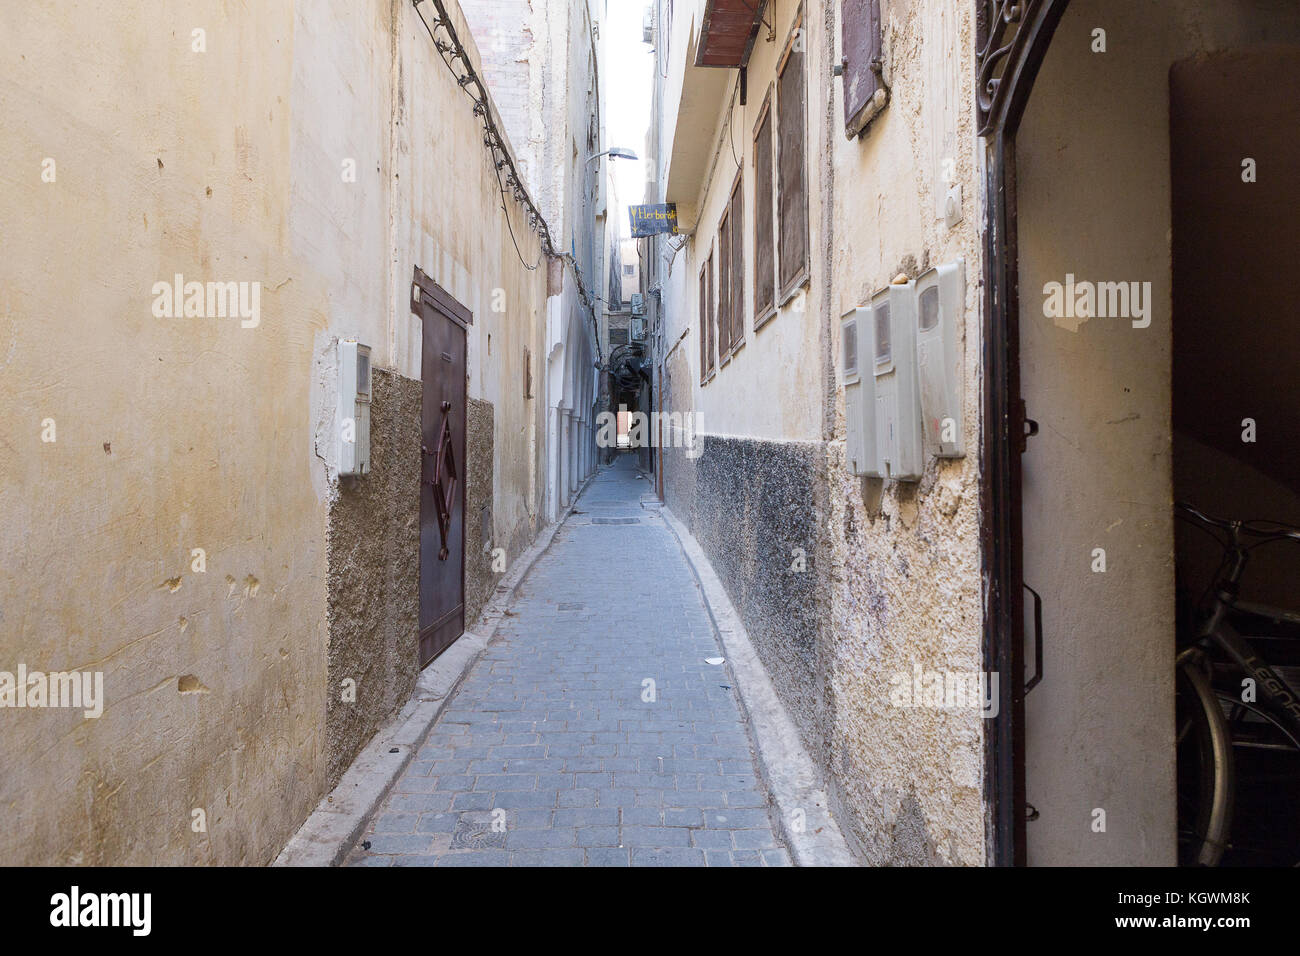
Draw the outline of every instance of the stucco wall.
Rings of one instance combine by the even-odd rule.
[[[683,520],[689,522],[694,506],[696,474],[695,461],[687,457],[687,450],[671,439],[661,451],[663,458],[664,501]],[[669,412],[689,411],[691,407],[693,368],[682,345],[667,355],[666,363],[667,381],[660,384],[664,389],[664,409]]]
[[[818,444],[704,437],[702,452],[696,462],[696,492],[690,514],[692,532],[705,549],[746,625],[750,638],[810,752],[821,752],[824,741],[822,687],[819,678],[818,638],[826,622],[818,601],[816,485],[824,483],[822,447]]]
[[[590,294],[599,295],[605,263],[599,189],[601,162],[587,163],[588,156],[603,149],[599,48],[592,34],[604,4],[578,0],[466,0],[463,39],[472,33],[482,73],[496,100],[522,176],[548,224],[556,250],[573,254],[573,263],[557,269],[551,294],[560,300],[547,305],[543,299],[509,297],[508,325],[494,333],[493,350],[501,343],[508,349],[500,366],[483,366],[485,387],[479,391],[471,382],[471,393],[498,405],[496,445],[500,451],[494,538],[515,557],[531,539],[541,520],[555,518],[570,489],[559,486],[575,477],[559,467],[584,468],[574,450],[590,424],[590,399],[575,399],[590,383],[596,349],[590,306],[578,297],[574,272],[579,269]],[[524,372],[518,360],[521,322],[536,326],[536,341],[522,341],[530,349],[535,398],[522,412],[532,421],[529,432],[500,428],[500,420],[510,420]],[[584,416],[584,426],[567,431],[557,426],[556,408]],[[524,470],[531,496],[526,501],[512,494]],[[547,269],[540,268],[535,277],[544,288]],[[590,148],[587,140],[594,123],[596,142]],[[526,249],[522,255],[530,265],[538,262]],[[508,254],[500,264],[510,269]],[[549,459],[542,456],[549,440]]]
[[[698,137],[709,153],[698,200],[678,210],[699,208],[695,234],[670,265],[663,261],[667,342],[689,329],[670,359],[674,380],[668,404],[673,411],[694,411],[709,442],[695,465],[670,452],[664,459],[667,503],[689,495],[693,527],[721,574],[810,748],[821,763],[841,825],[866,860],[875,863],[984,863],[983,719],[978,709],[904,708],[891,702],[892,679],[915,669],[974,676],[983,668],[978,486],[979,354],[981,253],[978,156],[971,109],[974,50],[972,10],[956,0],[883,0],[885,74],[893,99],[861,138],[845,138],[841,84],[821,66],[840,61],[840,4],[831,0],[805,4],[810,273],[807,289],[761,329],[753,330],[753,128],[799,5],[779,0],[766,8],[776,41],[761,27],[749,64],[746,106],[731,97],[734,74],[726,74],[713,126],[677,120],[678,107],[703,110],[690,91],[708,79],[685,65],[703,4],[675,4],[665,77],[655,92],[664,109],[659,173],[671,191],[672,163],[691,157],[682,137]],[[966,459],[928,462],[919,484],[857,479],[845,469],[843,399],[838,377],[839,315],[867,300],[902,271],[914,279],[928,267],[962,257],[966,260],[964,397]],[[689,363],[695,383],[699,375],[697,272],[713,240],[740,159],[744,165],[746,200],[746,345],[705,385],[678,396],[677,366]],[[765,452],[738,464],[749,485],[729,486],[712,450],[753,446]],[[760,523],[748,567],[733,554],[731,520]],[[767,484],[791,492],[781,511],[753,507]],[[963,189],[962,216],[946,223],[942,203],[951,185]],[[801,601],[799,613],[754,599],[777,582],[780,597]],[[795,546],[806,548],[807,579],[789,576]],[[790,485],[790,462],[799,462],[797,488]],[[773,547],[793,535],[783,555]]]
[[[258,4],[234,16],[203,2],[78,7],[5,6],[0,21],[11,54],[0,104],[7,135],[0,145],[0,190],[6,238],[0,273],[0,429],[9,462],[0,502],[2,667],[104,671],[105,711],[97,720],[69,710],[4,710],[0,743],[0,805],[5,807],[0,856],[3,863],[263,863],[271,858],[322,793],[325,777],[325,520],[310,413],[313,349],[331,323],[327,279],[288,242],[294,164],[288,125],[293,83],[293,8]],[[246,329],[237,318],[156,318],[153,285],[178,273],[194,281],[261,282],[260,322]],[[206,27],[207,53],[192,52],[191,30]],[[55,419],[57,441],[41,442],[41,421]],[[40,180],[45,157],[56,161],[56,181]],[[204,810],[206,832],[196,832],[194,810]],[[206,570],[196,571],[195,548],[203,548]]]
[[[493,572],[491,550],[498,546],[493,540],[494,416],[491,403],[470,399],[467,410],[466,461],[463,466],[463,479],[465,483],[465,617],[466,627],[471,627],[489,598],[500,572]],[[484,535],[486,517],[486,541]]]
[[[777,3],[766,8],[774,39],[762,28],[748,63],[746,104],[740,102],[735,71],[704,70],[688,65],[700,30],[703,2],[676,3],[666,52],[671,65],[656,94],[664,111],[661,142],[672,158],[661,171],[660,196],[679,196],[681,228],[691,234],[678,252],[657,243],[671,378],[664,410],[692,415],[692,429],[704,438],[702,453],[694,459],[677,447],[664,452],[665,502],[687,522],[718,571],[807,746],[816,751],[823,749],[820,623],[830,619],[818,573],[818,528],[825,511],[825,453],[820,446],[826,325],[817,298],[827,281],[819,197],[828,187],[815,155],[823,121],[817,98],[825,93],[816,64],[826,61],[823,29],[814,10],[803,13],[806,102],[806,184],[810,241],[807,281],[787,297],[777,290],[778,312],[755,330],[754,129],[775,80],[778,61],[794,31],[797,3]],[[744,198],[744,345],[727,358],[714,353],[715,374],[701,386],[699,272],[711,255],[717,263],[719,225],[740,172]],[[717,100],[709,102],[700,91],[716,87]],[[690,156],[704,157],[697,168]]]
[[[892,679],[915,672],[974,675],[983,669],[978,477],[981,295],[980,183],[973,115],[973,5],[950,0],[883,0],[884,72],[891,102],[858,139],[847,140],[843,131],[843,97],[839,80],[829,81],[830,112],[823,149],[832,182],[835,212],[829,240],[831,347],[821,358],[833,362],[840,350],[838,316],[866,301],[900,272],[914,279],[929,266],[966,258],[966,305],[964,315],[964,460],[926,460],[922,481],[910,483],[855,478],[845,470],[843,394],[836,367],[827,396],[831,534],[822,565],[834,603],[827,672],[833,799],[843,811],[840,821],[871,863],[980,865],[985,861],[984,718],[978,708],[899,707],[891,701]],[[939,212],[946,164],[963,192],[963,218],[950,227]],[[827,3],[822,11],[839,50],[838,4]]]
[[[398,369],[417,378],[420,373],[420,321],[408,311],[412,270],[417,265],[471,312],[474,320],[466,330],[468,356],[467,393],[472,402],[490,403],[494,466],[487,477],[493,502],[491,538],[509,551],[508,561],[513,561],[541,527],[546,488],[544,404],[544,364],[547,305],[547,267],[540,240],[529,227],[525,206],[508,198],[503,215],[501,192],[470,97],[460,91],[408,3],[399,3],[401,22],[394,70],[399,89],[394,118],[395,181],[402,185],[394,207],[394,362]],[[457,33],[477,68],[479,53],[468,25],[452,6]],[[532,364],[533,398],[525,397],[525,360]],[[467,551],[467,594],[475,555]],[[467,509],[467,522],[475,524],[479,514]]]
[[[412,270],[417,263],[475,313],[469,336],[469,395],[493,405],[494,536],[518,552],[534,534],[544,486],[541,402],[523,395],[525,350],[542,355],[546,284],[539,243],[516,202],[508,201],[512,240],[479,121],[406,0],[222,6],[185,0],[73,9],[5,6],[0,24],[13,55],[0,96],[0,192],[7,243],[0,274],[0,434],[12,465],[0,490],[0,540],[9,570],[0,583],[0,669],[103,671],[106,704],[98,720],[68,709],[3,710],[0,863],[268,863],[325,792],[352,752],[410,686],[399,635],[410,610],[398,548],[345,551],[367,522],[389,543],[410,536],[408,503],[398,490],[410,460],[340,490],[334,472],[334,340],[351,335],[374,349],[377,465],[410,439],[409,391],[420,372],[420,328],[409,312]],[[155,282],[260,282],[257,319],[157,316]],[[334,705],[336,676],[359,668],[358,710],[346,718]],[[367,619],[341,614],[353,565]],[[403,410],[400,430],[387,431],[389,400]],[[377,659],[365,659],[369,640],[389,642]]]
[[[420,444],[421,382],[378,368],[372,374],[371,439],[371,472],[362,478],[344,479],[330,508],[327,541],[329,570],[328,585],[329,654],[326,717],[328,736],[328,784],[333,786],[371,736],[403,706],[413,689],[418,671],[417,648],[419,599]]]
[[[674,144],[696,139],[708,157],[699,189],[695,222],[680,223],[693,234],[673,263],[673,271],[682,270],[685,279],[673,288],[679,297],[673,304],[695,327],[699,300],[698,275],[711,253],[717,269],[717,231],[742,162],[746,215],[745,240],[745,346],[723,365],[714,343],[716,376],[693,396],[693,406],[704,434],[800,441],[820,438],[824,371],[817,358],[825,348],[820,305],[813,299],[827,281],[823,232],[817,199],[826,190],[822,165],[817,162],[817,145],[824,118],[818,104],[826,93],[817,64],[829,61],[823,45],[825,34],[813,9],[805,13],[807,126],[806,189],[809,197],[810,279],[803,288],[811,293],[784,299],[777,290],[779,313],[755,331],[753,314],[755,255],[753,219],[754,195],[753,135],[765,98],[775,80],[777,63],[795,26],[796,3],[778,2],[772,15],[776,39],[768,43],[766,30],[761,30],[749,62],[746,106],[739,103],[736,71],[726,71],[721,100],[715,106],[711,125],[685,121],[675,131]],[[692,28],[698,33],[703,2],[678,3],[674,11],[674,39],[683,47]],[[687,66],[687,85],[708,82],[719,71]],[[700,347],[694,334],[686,347],[698,381],[700,374]],[[667,182],[670,188],[675,174],[670,168]],[[677,119],[670,106],[668,123]]]
[[[539,80],[545,65],[545,51],[549,39],[545,16],[547,3],[530,0],[461,0],[460,5],[479,51],[484,74],[504,122],[504,130],[523,165],[519,172],[536,195],[542,166],[538,160],[546,133],[541,107],[545,94]]]

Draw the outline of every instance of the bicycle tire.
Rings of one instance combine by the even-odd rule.
[[[1239,821],[1231,843],[1228,865],[1300,866],[1300,829],[1291,821],[1281,819],[1270,825],[1266,816],[1275,801],[1264,793],[1269,792],[1269,780],[1276,777],[1280,768],[1279,760],[1291,760],[1284,774],[1288,787],[1293,787],[1297,776],[1296,760],[1300,758],[1300,746],[1286,716],[1266,703],[1247,704],[1220,686],[1216,688],[1233,745],[1233,815]],[[1271,728],[1273,738],[1268,740],[1261,727]],[[1245,719],[1248,714],[1256,719],[1253,723]],[[1257,806],[1262,799],[1267,806]]]
[[[1177,727],[1181,762],[1184,744],[1182,737],[1185,732],[1196,735],[1186,744],[1196,747],[1199,761],[1196,784],[1199,792],[1190,842],[1185,851],[1180,846],[1180,861],[1199,866],[1217,866],[1227,849],[1232,819],[1235,773],[1231,738],[1223,710],[1206,674],[1199,666],[1195,657],[1190,655],[1179,662],[1176,681],[1181,704]],[[1184,717],[1191,724],[1184,729]]]

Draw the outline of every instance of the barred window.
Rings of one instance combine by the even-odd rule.
[[[714,319],[714,301],[713,294],[714,272],[714,260],[712,251],[700,271],[700,306],[699,313],[701,360],[701,382],[706,381],[715,366],[713,329]]]
[[[754,138],[755,200],[754,230],[755,248],[754,327],[758,328],[775,313],[775,259],[774,238],[773,151],[770,100],[770,93],[762,107]]]
[[[728,210],[723,213],[718,229],[717,250],[718,259],[717,276],[718,287],[717,304],[717,331],[718,351],[720,358],[725,358],[730,352],[732,327],[731,316],[731,273],[730,264],[732,253],[732,236],[731,223]]]
[[[802,13],[796,20],[778,71],[777,89],[778,137],[779,272],[780,278],[780,294],[783,300],[807,277],[809,250],[805,142],[805,88]]]
[[[743,174],[738,174],[730,198],[728,215],[730,231],[729,287],[730,291],[729,312],[731,329],[729,339],[731,350],[735,348],[744,341],[745,292],[745,247]]]

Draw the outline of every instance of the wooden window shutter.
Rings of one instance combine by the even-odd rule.
[[[717,271],[718,293],[717,316],[718,350],[720,356],[727,355],[731,344],[731,300],[730,289],[731,273],[730,264],[732,253],[732,235],[729,211],[724,211],[718,230],[718,264]]]
[[[783,299],[807,276],[809,244],[807,214],[805,143],[805,89],[803,44],[794,42],[802,28],[802,16],[796,20],[789,45],[779,71],[777,97],[778,128],[778,149],[779,261],[780,293]]]
[[[708,305],[707,262],[701,268],[699,276],[699,311],[698,316],[700,351],[700,378],[702,383],[706,378],[709,365],[708,356],[709,351],[707,329]]]
[[[729,218],[731,235],[730,254],[730,302],[729,311],[731,323],[730,343],[733,349],[744,340],[745,291],[745,251],[743,174],[738,174],[730,199]]]
[[[714,257],[712,251],[700,271],[700,305],[699,312],[701,359],[701,383],[706,382],[715,365],[714,350]]]
[[[887,103],[888,92],[883,83],[881,68],[883,52],[880,0],[842,0],[842,75],[844,98],[846,136],[850,139],[860,134]]]
[[[715,284],[715,272],[714,257],[711,253],[707,262],[707,295],[708,319],[706,324],[708,343],[708,369],[713,370],[715,363],[715,352],[714,348],[715,336],[715,298],[714,294]]]
[[[775,273],[772,118],[769,101],[763,107],[754,142],[755,190],[755,213],[754,217],[755,259],[754,322],[756,329],[775,311]]]

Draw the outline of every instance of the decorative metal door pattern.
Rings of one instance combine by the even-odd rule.
[[[430,480],[422,479],[422,483],[430,485],[433,490],[433,498],[436,509],[441,542],[439,561],[445,561],[449,557],[448,536],[450,529],[452,512],[456,502],[457,479],[450,413],[453,407],[449,401],[442,401],[441,408],[443,414],[435,461],[434,478]],[[435,454],[423,448],[425,456]]]
[[[465,489],[461,469],[465,460],[466,420],[466,326],[472,322],[472,315],[417,267],[412,288],[412,310],[422,321],[422,453],[420,488],[420,562],[419,661],[422,668],[458,639],[464,629],[464,527]]]

